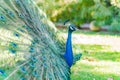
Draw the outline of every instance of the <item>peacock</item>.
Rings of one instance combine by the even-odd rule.
[[[76,30],[76,26],[74,24],[70,24],[68,28],[68,36],[66,44],[66,47],[64,46],[65,44],[62,38],[58,37],[58,32],[53,23],[49,20],[48,19],[46,15],[36,4],[33,0],[0,0],[0,80],[70,80],[70,69],[73,64],[78,60],[80,59],[81,55],[82,54],[77,55],[74,59],[73,55],[71,37],[72,39],[72,32]],[[68,19],[65,23],[65,25],[68,21]]]

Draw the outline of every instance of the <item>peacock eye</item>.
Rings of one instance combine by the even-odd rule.
[[[14,31],[14,36],[19,37],[20,36],[19,33],[15,32]]]
[[[17,4],[19,4],[19,0],[15,0]]]
[[[4,19],[3,15],[2,17],[1,15],[1,19]]]
[[[14,14],[10,11],[8,12],[9,16],[14,17]]]
[[[0,16],[0,20],[3,21],[5,21],[5,17],[4,16]]]
[[[69,29],[74,30],[72,26],[69,27],[71,28]]]
[[[23,77],[21,78],[19,79],[21,80],[27,80]]]
[[[18,15],[22,20],[24,18],[22,14],[19,13]]]

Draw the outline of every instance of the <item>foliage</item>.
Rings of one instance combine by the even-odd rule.
[[[113,31],[115,31],[120,32],[120,22],[119,24],[118,20],[114,19],[112,23],[111,24],[110,30]]]
[[[45,10],[45,11],[49,16],[52,21],[57,22],[61,22],[67,19],[71,19],[73,22],[74,23],[77,25],[87,22],[90,22],[91,20],[92,19],[90,13],[89,15],[90,10],[89,12],[89,7],[93,5],[93,1],[91,0],[77,0],[79,1],[75,0],[70,0],[72,1],[66,0],[61,0],[55,1],[55,0],[51,2],[51,1],[46,2],[48,1],[46,0],[41,2],[44,2],[42,3],[37,4]],[[46,5],[44,4],[48,4],[49,7],[45,7]]]
[[[120,32],[120,7],[119,6],[120,4],[117,4],[117,1],[119,0],[116,0],[116,3],[113,3],[114,1],[115,0],[111,1],[112,6],[110,7],[112,12],[112,20],[110,30]]]
[[[38,4],[47,14],[49,17],[53,22],[57,22],[61,23],[65,20],[67,19],[71,19],[71,21],[75,24],[79,26],[80,25],[84,23],[89,23],[94,20],[96,21],[96,25],[102,26],[106,25],[110,25],[110,26],[109,30],[116,31],[120,31],[119,27],[120,17],[120,5],[119,0],[45,0],[41,1],[41,0],[40,1]]]
[[[92,7],[91,5],[91,9],[90,7],[92,17],[95,21],[95,25],[97,26],[101,26],[105,25],[105,23],[108,19],[109,21],[112,14],[110,10],[110,9],[107,8],[105,2],[103,2],[99,0],[94,0],[94,4],[95,3]]]

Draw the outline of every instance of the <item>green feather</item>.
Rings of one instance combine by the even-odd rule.
[[[46,16],[46,14],[40,9],[39,9],[34,1],[35,0],[0,0],[0,47],[0,69],[4,69],[7,74],[5,78],[5,80],[68,80],[68,78],[70,75],[69,71],[70,71],[69,67],[66,62],[63,56],[61,56],[65,50],[64,45],[65,47],[63,40],[62,42],[57,32],[55,26],[50,22]],[[1,80],[1,75],[0,78]]]

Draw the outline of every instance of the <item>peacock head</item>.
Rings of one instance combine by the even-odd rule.
[[[78,30],[76,26],[76,25],[69,23],[68,24],[68,31],[71,32]],[[64,25],[68,22],[70,21],[68,20],[67,19],[64,23]]]
[[[70,24],[69,27],[69,32],[72,32],[78,30],[76,27],[76,25],[72,24]]]

